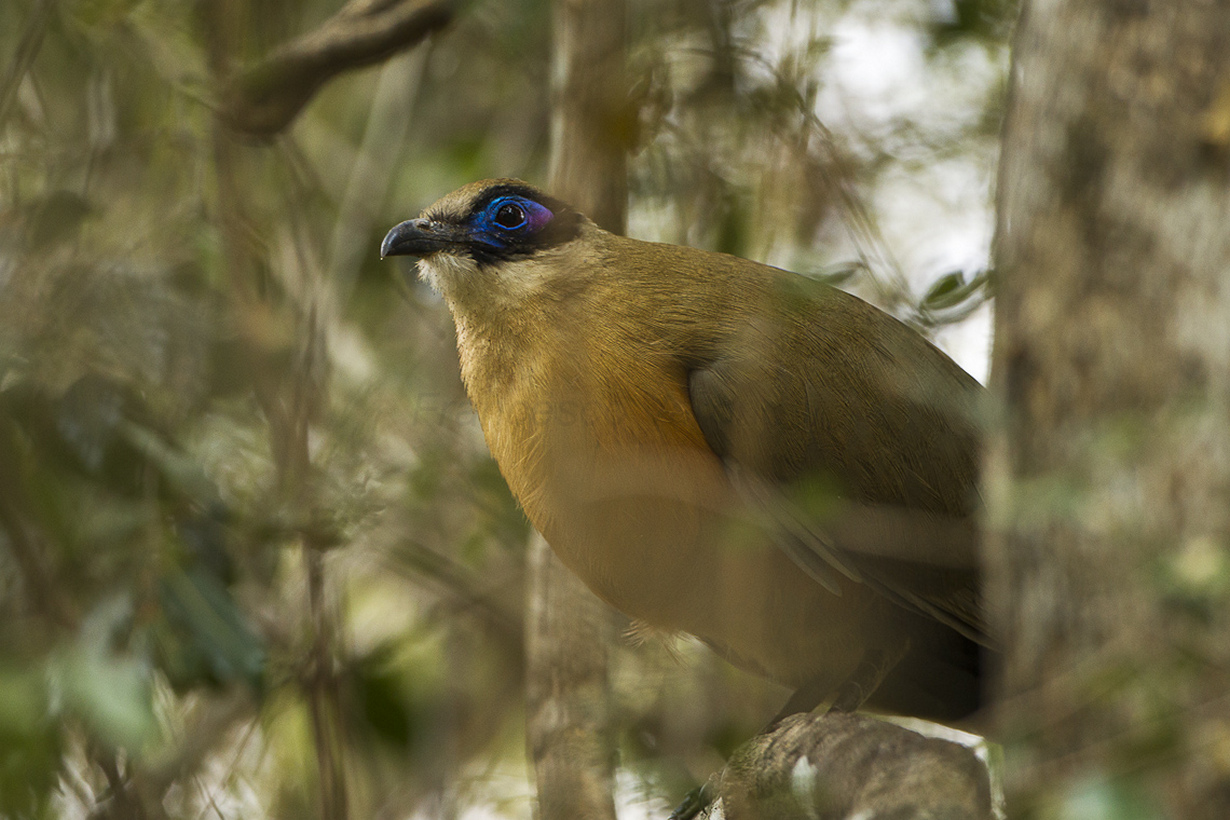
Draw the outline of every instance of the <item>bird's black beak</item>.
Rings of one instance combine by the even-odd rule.
[[[400,255],[424,256],[461,245],[466,241],[467,237],[464,231],[458,227],[424,218],[417,218],[400,223],[388,232],[381,244],[381,258]]]

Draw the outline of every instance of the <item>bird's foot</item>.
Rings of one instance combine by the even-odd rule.
[[[876,690],[905,653],[909,646],[908,641],[903,641],[892,652],[879,648],[869,649],[855,671],[838,689],[829,708],[829,713],[855,713]]]
[[[693,820],[712,804],[717,797],[716,780],[715,774],[704,784],[687,793],[682,801],[669,816],[667,820]]]

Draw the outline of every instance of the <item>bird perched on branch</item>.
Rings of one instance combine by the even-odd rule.
[[[862,706],[951,722],[980,707],[981,646],[986,645],[974,522],[979,436],[972,416],[981,391],[979,384],[916,331],[858,298],[804,277],[733,256],[626,238],[606,232],[569,206],[518,180],[501,179],[468,184],[387,233],[381,256],[417,255],[421,275],[444,297],[455,321],[462,375],[491,450],[515,496],[556,553],[596,594],[622,612],[659,629],[692,633],[734,664],[797,690],[782,715],[828,703],[845,711]]]

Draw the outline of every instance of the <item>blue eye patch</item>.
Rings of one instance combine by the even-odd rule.
[[[496,248],[507,248],[529,239],[542,231],[554,217],[553,212],[542,204],[522,196],[502,196],[493,199],[471,218],[472,238]]]
[[[533,255],[538,252],[570,241],[578,235],[584,220],[574,209],[522,183],[511,181],[492,187],[477,201],[462,222],[466,235],[466,245],[470,255],[482,266]]]

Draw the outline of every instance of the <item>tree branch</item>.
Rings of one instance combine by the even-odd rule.
[[[321,87],[336,75],[355,68],[372,65],[414,45],[451,22],[462,0],[354,0],[314,30],[281,46],[259,62],[233,76],[223,91],[218,115],[233,129],[260,136],[272,136],[286,128]]]
[[[940,817],[950,820],[991,820],[993,816],[988,770],[971,749],[953,742],[928,737],[890,723],[858,715],[833,713],[790,715],[771,733],[760,735],[737,750],[722,774],[718,788],[726,820],[753,818],[829,820],[851,817],[882,818],[917,818]]]

